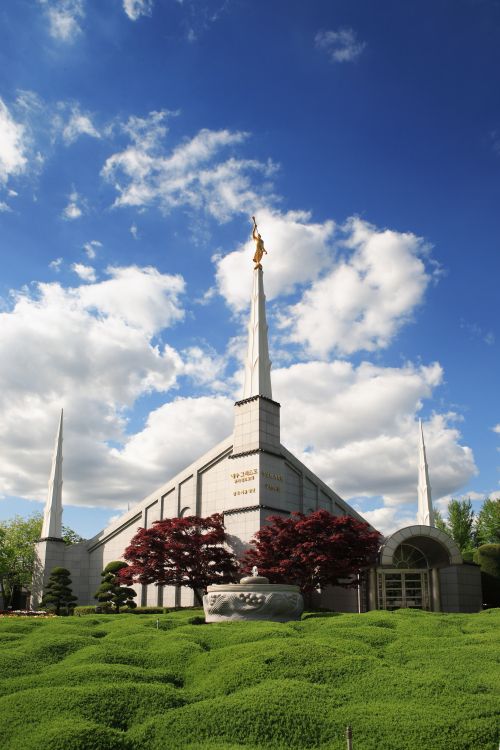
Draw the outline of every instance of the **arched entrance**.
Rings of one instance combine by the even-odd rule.
[[[437,611],[441,609],[440,602],[439,569],[447,566],[461,564],[462,560],[458,547],[448,535],[433,527],[411,526],[397,532],[386,540],[380,551],[379,558],[379,565],[374,572],[371,583],[371,595],[373,608],[388,610],[403,608],[414,608]]]

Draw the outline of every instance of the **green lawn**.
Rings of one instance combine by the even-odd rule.
[[[355,750],[498,750],[498,720],[500,705],[500,609],[473,615],[445,615],[403,610],[394,613],[374,612],[361,615],[306,615],[299,624],[255,623],[190,624],[197,612],[189,611],[160,615],[144,615],[94,616],[38,620],[0,618],[0,746],[4,750],[232,750],[301,750],[305,748],[345,750],[345,725],[352,724]]]

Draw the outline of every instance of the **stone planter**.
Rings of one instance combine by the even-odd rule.
[[[255,575],[243,578],[239,584],[223,584],[208,586],[207,593],[203,598],[206,623],[225,621],[254,620],[265,620],[279,622],[299,620],[303,611],[304,606],[303,599],[298,586],[281,584],[270,584],[267,578]]]

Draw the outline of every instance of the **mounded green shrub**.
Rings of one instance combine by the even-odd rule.
[[[27,730],[23,737],[22,744],[10,744],[9,750],[58,750],[134,750],[134,746],[125,733],[101,725],[95,722],[72,717],[70,718],[61,718],[50,721],[43,721],[38,725]]]
[[[0,744],[3,750],[73,749],[80,750],[226,750],[341,750],[345,745],[345,725],[353,725],[354,747],[366,750],[414,750],[418,748],[437,750],[491,750],[496,746],[499,692],[498,653],[500,642],[500,610],[490,610],[473,615],[447,614],[406,611],[311,617],[295,623],[246,622],[194,625],[189,621],[202,616],[201,610],[173,611],[166,615],[69,617],[35,622],[0,620]]]
[[[144,606],[139,606],[132,610],[131,609],[131,613],[136,614],[164,614],[164,607]]]

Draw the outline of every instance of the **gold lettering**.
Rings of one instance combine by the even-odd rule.
[[[283,477],[281,474],[269,472],[270,471],[262,471],[261,473],[264,477],[275,480],[276,481],[283,481]]]

